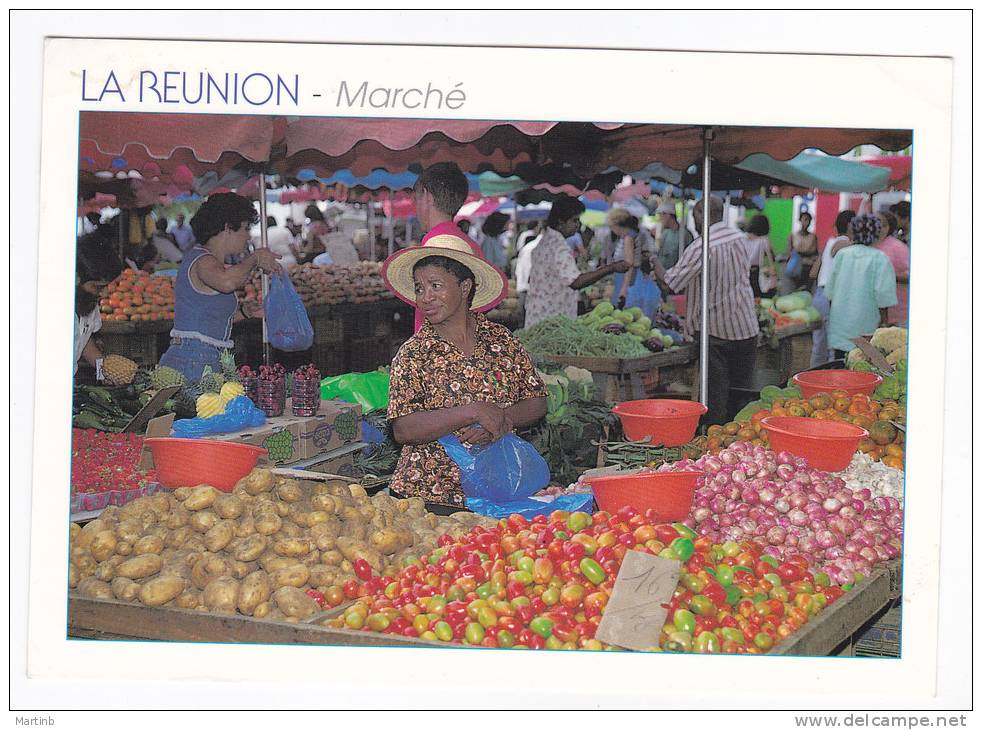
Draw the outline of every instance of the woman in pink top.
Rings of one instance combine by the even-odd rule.
[[[898,220],[892,213],[882,212],[877,215],[885,234],[873,247],[883,252],[888,258],[893,266],[897,281],[896,294],[898,304],[894,307],[890,307],[888,313],[888,321],[890,325],[906,324],[908,317],[910,259],[909,247],[893,235],[898,229]]]

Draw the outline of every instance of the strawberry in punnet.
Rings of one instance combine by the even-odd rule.
[[[139,435],[101,432],[94,429],[72,429],[72,493],[96,493],[108,491],[121,491],[138,489],[158,481],[154,470],[144,472],[138,468],[144,439]]]

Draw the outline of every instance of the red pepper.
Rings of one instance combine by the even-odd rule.
[[[711,579],[701,593],[708,597],[718,608],[726,604],[726,591],[719,583]]]
[[[354,561],[353,566],[355,574],[358,578],[364,581],[369,581],[372,577],[372,569],[369,563],[364,559],[360,558]]]
[[[306,594],[312,598],[321,608],[325,608],[327,606],[327,602],[326,598],[323,593],[314,589],[307,589]]]

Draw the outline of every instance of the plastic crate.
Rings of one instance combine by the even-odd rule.
[[[854,640],[853,651],[854,656],[883,657],[900,657],[901,643],[901,607],[897,605],[889,610],[866,629]]]

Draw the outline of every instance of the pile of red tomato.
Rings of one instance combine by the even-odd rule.
[[[124,491],[140,489],[157,482],[155,470],[141,471],[139,467],[144,437],[133,434],[110,433],[92,429],[72,428],[71,493],[96,493],[110,491]]]
[[[422,561],[377,577],[363,560],[354,565],[358,578],[315,598],[328,608],[355,600],[326,625],[481,647],[549,649],[617,650],[594,638],[626,551],[634,550],[683,562],[683,575],[671,602],[659,650],[713,653],[763,653],[844,593],[821,575],[812,576],[804,563],[791,559],[780,565],[753,543],[714,545],[682,524],[655,524],[652,518],[626,507],[616,514],[558,511],[529,520],[514,514],[489,530],[478,527],[457,539],[444,534],[439,547]]]

